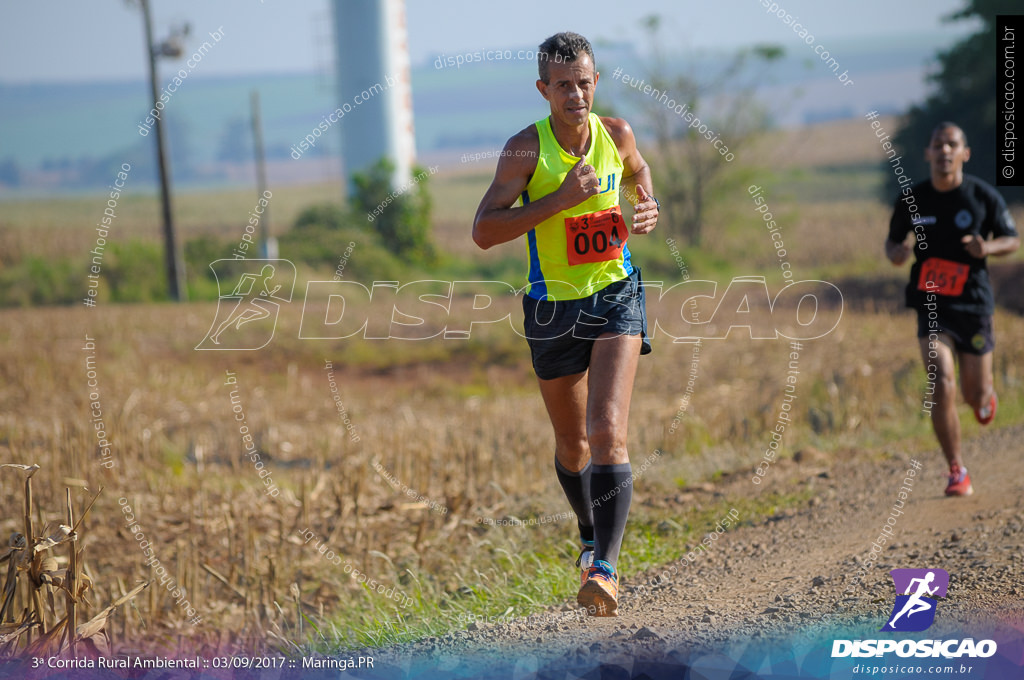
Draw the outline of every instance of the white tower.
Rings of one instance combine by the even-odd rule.
[[[338,105],[347,111],[341,121],[341,148],[344,174],[350,181],[353,173],[367,169],[383,157],[389,158],[396,168],[391,182],[394,189],[409,183],[415,158],[410,66],[404,0],[332,0],[336,60]]]

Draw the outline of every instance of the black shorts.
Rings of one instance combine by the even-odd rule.
[[[641,354],[649,354],[652,350],[647,334],[645,295],[639,269],[635,268],[630,276],[607,286],[588,297],[582,299],[557,301],[537,300],[527,295],[523,297],[525,335],[530,346],[534,370],[539,378],[548,380],[580,373],[588,369],[593,344],[601,334],[642,335]]]
[[[926,338],[932,333],[945,333],[952,337],[956,351],[977,355],[983,355],[992,351],[995,345],[992,316],[978,315],[973,313],[939,309],[935,310],[919,309],[917,313],[918,317],[918,338]]]

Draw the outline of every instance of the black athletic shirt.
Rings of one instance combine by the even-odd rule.
[[[908,190],[904,189],[896,200],[889,230],[889,240],[900,243],[913,231],[915,261],[911,269],[911,278],[906,290],[906,306],[920,310],[925,302],[927,293],[918,289],[921,266],[928,258],[939,258],[969,265],[969,276],[961,294],[957,297],[934,295],[940,308],[988,316],[994,314],[994,301],[985,259],[971,257],[961,240],[967,234],[978,234],[985,238],[1018,235],[1014,222],[1000,194],[988,184],[973,176],[964,175],[962,185],[948,192],[937,192],[929,179],[910,188],[920,216],[917,231],[908,206]]]

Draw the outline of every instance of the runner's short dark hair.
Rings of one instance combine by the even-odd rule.
[[[587,39],[578,33],[570,32],[560,32],[549,37],[538,48],[538,70],[540,80],[546,84],[549,83],[549,61],[554,61],[560,63],[566,63],[575,61],[581,53],[587,54],[597,69],[591,44]]]
[[[969,146],[966,133],[959,125],[954,122],[946,120],[940,123],[934,127],[929,141],[942,131],[946,129],[953,128],[957,129],[960,133],[963,143],[965,147]]]

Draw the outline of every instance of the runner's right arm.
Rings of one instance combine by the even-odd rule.
[[[906,244],[906,238],[912,227],[909,220],[909,214],[897,199],[890,222],[888,238],[885,243],[885,255],[896,266],[900,266],[906,262],[913,250],[912,246]]]
[[[904,242],[894,242],[888,239],[885,244],[885,252],[887,257],[895,266],[899,266],[905,263],[912,252],[912,248]]]
[[[558,190],[520,207],[512,207],[525,189],[536,168],[540,145],[535,126],[531,126],[518,133],[507,142],[498,163],[494,179],[481,201],[474,219],[473,239],[480,248],[485,249],[511,241],[525,234],[543,221],[564,210],[571,208],[599,192],[599,181],[591,165],[584,172],[585,158],[576,164],[566,176]]]

